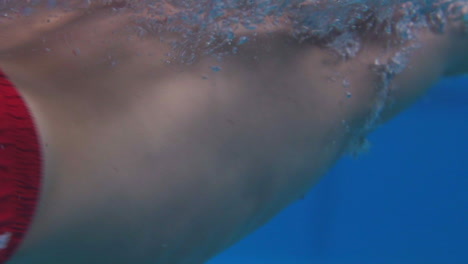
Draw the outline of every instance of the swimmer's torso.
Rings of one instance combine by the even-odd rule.
[[[378,98],[376,86],[381,81],[370,66],[375,64],[376,56],[384,60],[392,57],[399,47],[389,48],[378,42],[363,42],[362,53],[350,60],[343,60],[330,50],[305,43],[300,44],[280,29],[257,33],[244,33],[251,40],[240,46],[238,52],[219,59],[205,54],[197,54],[197,61],[187,65],[168,60],[169,46],[152,39],[139,39],[111,33],[120,20],[87,18],[47,33],[46,41],[40,38],[27,41],[23,48],[5,48],[0,65],[22,92],[34,113],[42,138],[45,161],[45,182],[41,205],[29,236],[12,263],[131,263],[201,263],[262,225],[287,205],[303,196],[318,179],[350,146],[368,120]],[[392,110],[391,115],[444,74],[446,67],[444,56],[433,58],[427,63],[425,53],[414,52],[407,71],[394,80],[402,106]],[[448,50],[451,42],[438,34],[422,33],[420,38],[427,38],[425,52]]]
[[[86,75],[81,82],[65,82],[56,88],[26,89],[27,82],[16,78],[18,87],[22,87],[38,120],[44,139],[46,178],[43,202],[25,249],[30,245],[29,252],[53,259],[61,252],[78,253],[74,250],[90,252],[75,259],[77,263],[92,262],[95,256],[102,256],[102,263],[128,263],[136,260],[140,263],[156,259],[164,263],[198,263],[241,238],[265,222],[288,204],[304,195],[318,177],[342,153],[347,137],[342,119],[348,116],[346,104],[352,102],[340,88],[317,89],[309,80],[320,76],[328,70],[310,74],[306,69],[313,67],[300,59],[308,54],[298,47],[291,51],[288,46],[275,44],[271,52],[264,53],[259,49],[255,50],[256,56],[234,57],[218,62],[208,58],[194,65],[155,71],[154,79],[137,78],[136,63],[120,61],[105,78],[95,75]],[[87,82],[106,86],[101,92]],[[69,264],[68,253],[57,257]],[[273,59],[270,54],[290,53]],[[214,66],[221,67],[220,72],[212,71]]]

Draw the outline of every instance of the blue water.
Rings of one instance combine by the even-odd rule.
[[[468,264],[468,77],[443,80],[415,105],[370,136],[373,145],[371,152],[356,159],[345,158],[338,163],[310,193],[305,199],[292,205],[267,225],[213,260],[209,264],[369,264],[393,263],[398,264]]]

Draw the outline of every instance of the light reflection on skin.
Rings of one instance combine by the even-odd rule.
[[[388,46],[387,39],[370,38],[362,40],[360,52],[353,58],[345,60],[331,50],[312,43],[299,43],[288,34],[289,24],[265,24],[254,30],[239,29],[235,34],[249,37],[249,41],[239,46],[237,54],[226,55],[220,60],[195,49],[197,59],[190,65],[179,63],[167,54],[173,52],[169,40],[183,40],[181,33],[163,31],[158,34],[141,37],[129,33],[127,26],[135,19],[124,10],[117,13],[109,6],[63,13],[52,10],[0,24],[0,36],[10,36],[0,42],[0,66],[17,86],[32,109],[42,140],[45,160],[44,187],[38,213],[30,233],[22,247],[11,263],[191,263],[201,263],[259,227],[290,203],[302,196],[337,159],[345,153],[351,142],[367,123],[377,101],[380,78],[372,69],[376,59],[386,62],[402,49],[398,44]],[[442,76],[466,72],[468,37],[459,33],[456,25],[449,25],[445,34],[434,33],[426,28],[418,29],[413,44],[422,46],[408,54],[408,66],[391,81],[392,104],[383,109],[382,119],[388,119],[406,107]],[[25,27],[32,22],[35,27]]]

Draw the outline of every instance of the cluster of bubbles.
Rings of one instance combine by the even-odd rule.
[[[71,10],[78,8],[91,8],[99,6],[113,6],[116,12],[135,12],[136,29],[141,36],[161,33],[161,31],[177,32],[183,37],[180,43],[173,44],[186,52],[178,55],[186,62],[193,60],[193,54],[187,54],[187,50],[202,49],[209,53],[217,53],[226,43],[240,45],[248,41],[247,36],[235,36],[236,28],[241,27],[253,31],[267,20],[271,23],[283,23],[288,25],[290,35],[300,41],[311,41],[331,48],[345,58],[353,57],[360,51],[360,36],[372,34],[383,38],[392,36],[402,42],[412,39],[414,26],[428,26],[442,32],[447,21],[447,10],[455,0],[295,0],[0,0],[0,13],[5,17],[15,15],[30,15],[40,8]],[[235,53],[236,49],[230,51]]]
[[[333,47],[344,55],[353,56],[359,49],[356,39],[359,34],[373,32],[378,35],[395,35],[403,40],[412,38],[410,25],[422,22],[430,21],[432,27],[442,30],[446,22],[445,12],[453,0],[340,0],[0,0],[0,12],[5,16],[13,13],[25,15],[29,15],[39,8],[60,8],[66,10],[72,10],[78,8],[90,8],[94,6],[115,6],[116,10],[124,8],[130,10],[136,14],[144,12],[146,17],[140,21],[141,26],[145,29],[144,33],[157,33],[161,30],[168,30],[178,32],[192,40],[202,37],[223,38],[227,41],[233,41],[235,28],[240,26],[254,30],[267,19],[274,22],[280,19],[291,26],[290,34],[300,41],[311,40],[329,45]]]

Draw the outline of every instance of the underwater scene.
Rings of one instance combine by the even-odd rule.
[[[468,0],[0,0],[0,264],[404,264],[468,264]]]

